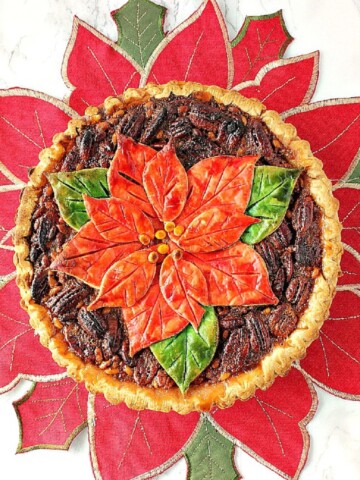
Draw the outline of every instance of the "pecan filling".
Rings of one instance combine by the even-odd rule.
[[[66,171],[97,167],[108,167],[116,149],[116,130],[156,149],[160,149],[171,139],[186,170],[203,158],[224,154],[231,155],[260,155],[259,165],[290,167],[289,159],[290,153],[259,119],[249,116],[236,107],[220,105],[213,100],[195,95],[188,97],[171,96],[166,99],[158,99],[120,111],[118,116],[108,118],[103,111],[101,122],[83,127],[73,146],[56,169]],[[220,341],[212,364],[192,383],[217,382],[254,367],[270,351],[274,344],[282,342],[295,329],[300,315],[306,309],[316,276],[320,273],[322,252],[321,239],[321,212],[305,187],[302,175],[296,186],[285,218],[278,229],[254,247],[266,262],[272,288],[279,300],[279,305],[268,307],[216,307],[220,328]],[[74,233],[61,218],[49,184],[44,187],[32,219],[33,232],[30,238],[30,260],[35,267],[31,290],[34,301],[48,308],[56,328],[62,331],[70,348],[85,361],[93,363],[121,380],[132,381],[142,386],[169,388],[175,384],[160,366],[150,350],[146,348],[133,357],[129,356],[129,343],[120,308],[105,308],[90,312],[85,308],[95,299],[95,290],[70,276],[49,269],[50,263]]]

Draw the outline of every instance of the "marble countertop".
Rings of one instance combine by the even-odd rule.
[[[82,1],[64,0],[17,0],[10,2],[0,1],[0,88],[23,87],[45,92],[58,98],[63,98],[68,92],[61,76],[61,66],[63,55],[71,30],[74,15],[89,23],[111,39],[116,39],[116,29],[109,12],[124,4],[123,0]],[[360,0],[319,0],[315,2],[309,0],[218,0],[227,22],[230,38],[234,37],[246,15],[268,14],[282,8],[287,27],[295,39],[287,50],[285,57],[298,55],[320,50],[320,77],[314,101],[337,97],[359,96],[360,60]],[[360,480],[360,402],[339,399],[317,388],[319,399],[318,411],[308,427],[311,438],[311,444],[308,463],[300,476],[300,480]],[[34,451],[25,455],[14,455],[18,439],[18,425],[12,402],[26,392],[28,385],[23,381],[16,389],[0,397],[0,454],[2,472],[9,472],[8,478],[48,479],[51,470],[51,480],[93,479],[85,430],[73,443],[69,452],[53,451]],[[249,455],[237,448],[235,461],[245,480],[279,480],[279,476],[254,460]],[[171,29],[190,15],[200,4],[202,0],[153,0],[169,9],[165,24],[167,30]],[[186,461],[182,459],[158,479],[186,479]]]

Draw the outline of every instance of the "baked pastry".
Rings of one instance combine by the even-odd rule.
[[[128,90],[121,96],[107,98],[101,107],[88,107],[83,118],[70,120],[67,131],[54,136],[52,147],[43,150],[20,200],[15,237],[15,259],[22,302],[42,343],[51,350],[54,358],[76,381],[83,381],[90,392],[102,392],[111,403],[125,402],[131,408],[184,412],[231,406],[235,400],[251,398],[257,388],[269,388],[277,375],[285,375],[294,361],[302,358],[327,316],[337,282],[341,252],[338,206],[319,160],[313,157],[308,142],[299,139],[293,126],[282,121],[276,112],[266,110],[260,102],[217,87],[185,82],[172,82]],[[227,189],[223,187],[224,177],[228,178]]]

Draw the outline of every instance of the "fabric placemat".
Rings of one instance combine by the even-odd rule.
[[[310,440],[306,426],[316,413],[317,399],[314,384],[339,397],[360,400],[360,359],[358,345],[360,330],[360,256],[358,252],[360,220],[360,165],[358,157],[360,132],[360,98],[334,99],[311,103],[319,73],[319,52],[284,59],[283,55],[292,38],[285,25],[281,11],[265,16],[247,17],[235,39],[230,43],[223,16],[215,0],[205,1],[193,15],[173,31],[164,32],[165,9],[147,0],[130,0],[120,9],[112,12],[119,34],[117,43],[112,42],[82,20],[74,17],[73,30],[64,56],[63,77],[69,89],[69,99],[63,101],[35,91],[18,88],[0,91],[0,132],[4,141],[0,154],[0,359],[0,393],[10,390],[23,378],[33,382],[27,394],[15,403],[20,427],[18,452],[41,448],[67,449],[80,431],[88,427],[91,460],[95,478],[106,480],[121,479],[149,478],[165,470],[184,455],[187,462],[189,479],[233,479],[242,477],[233,460],[235,444],[286,479],[297,479],[306,462]],[[41,346],[28,323],[28,316],[20,307],[12,259],[14,250],[11,239],[20,192],[27,181],[28,169],[36,164],[39,151],[50,144],[54,133],[64,130],[70,117],[82,114],[87,106],[100,104],[106,96],[119,94],[128,87],[137,87],[149,82],[164,83],[172,79],[195,81],[234,89],[248,96],[256,96],[269,108],[278,110],[284,119],[295,125],[300,137],[310,141],[314,155],[323,160],[325,172],[332,181],[334,194],[340,201],[340,219],[343,224],[344,255],[342,261],[342,275],[328,321],[324,324],[318,341],[312,344],[305,359],[296,365],[286,378],[278,378],[270,390],[257,392],[254,398],[225,410],[216,409],[208,414],[193,413],[184,417],[177,414],[130,410],[123,405],[111,406],[100,396],[95,397],[73,381],[53,361],[49,352]]]

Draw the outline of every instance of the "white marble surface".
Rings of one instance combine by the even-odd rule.
[[[0,0],[0,88],[8,88],[16,86],[31,88],[61,98],[68,92],[60,75],[62,58],[72,26],[72,19],[74,14],[92,25],[110,38],[116,39],[116,30],[108,12],[122,5],[124,0],[31,0]],[[286,52],[287,57],[320,50],[320,79],[315,100],[343,96],[360,96],[360,0],[354,0],[255,0],[219,0],[220,6],[225,15],[231,39],[235,36],[246,15],[254,15],[270,13],[282,8],[287,27],[295,39]],[[338,399],[318,389],[319,399],[319,409],[308,428],[311,436],[311,445],[308,463],[300,476],[300,480],[360,480],[360,403]],[[85,431],[72,444],[69,452],[49,451],[36,451],[14,456],[18,439],[18,429],[16,416],[11,403],[25,392],[28,385],[24,382],[13,391],[0,397],[0,466],[3,478],[4,472],[8,472],[5,478],[48,480],[51,467],[51,480],[89,480],[93,479]],[[245,480],[278,480],[280,477],[252,459],[239,449],[236,454],[236,462]],[[169,10],[165,24],[166,29],[171,29],[189,15],[200,4],[202,0],[155,0],[160,4],[167,6]],[[181,460],[170,470],[158,478],[164,479],[186,479],[185,461]]]

